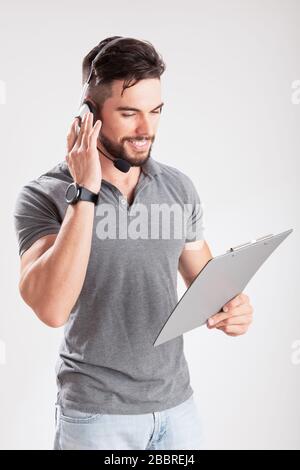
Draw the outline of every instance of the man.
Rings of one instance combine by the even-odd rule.
[[[194,402],[187,363],[184,355],[182,335],[155,348],[153,342],[178,300],[176,286],[178,269],[188,287],[212,256],[203,234],[203,212],[198,194],[190,178],[179,170],[152,159],[151,150],[158,127],[162,106],[160,77],[165,69],[163,61],[150,43],[129,38],[112,37],[104,40],[87,55],[83,62],[83,83],[92,71],[84,98],[94,112],[86,113],[82,121],[75,119],[67,136],[67,157],[53,168],[23,187],[16,202],[15,221],[21,259],[20,294],[42,322],[52,327],[65,326],[57,369],[57,386],[55,449],[196,449],[201,447],[201,421]],[[246,332],[252,320],[252,308],[246,295],[242,293],[211,319],[215,323],[207,327],[221,329],[228,335],[236,336]],[[161,224],[148,215],[160,205],[179,208],[191,205],[192,211],[184,221],[184,233],[180,236],[153,233]],[[134,217],[138,208],[143,215],[140,221],[142,232],[140,237]],[[129,171],[122,171],[114,164],[118,159],[129,165]],[[173,220],[169,227],[178,228],[179,224]],[[104,53],[92,62],[102,49]]]

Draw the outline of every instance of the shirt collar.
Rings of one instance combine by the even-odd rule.
[[[156,160],[155,161],[151,155],[147,160],[141,167],[142,171],[147,175],[154,176],[159,174],[163,171],[162,170],[159,164]],[[67,162],[64,160],[62,163],[65,170],[71,177],[68,167]]]
[[[160,174],[162,171],[160,166],[159,163],[150,156],[147,160],[141,167],[142,171],[147,175],[155,176],[156,175]]]

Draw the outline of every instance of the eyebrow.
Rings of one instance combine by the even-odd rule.
[[[133,111],[140,112],[142,111],[138,109],[133,107],[119,107],[115,109],[118,111]],[[155,108],[151,111],[151,112],[163,107],[164,103],[163,102],[160,104]]]

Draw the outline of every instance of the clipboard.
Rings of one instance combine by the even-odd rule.
[[[157,346],[195,328],[204,325],[209,317],[221,311],[224,305],[244,290],[245,287],[254,275],[266,260],[294,229],[290,229],[275,235],[271,234],[229,249],[225,254],[214,257],[206,264],[183,295],[171,313],[152,346]]]

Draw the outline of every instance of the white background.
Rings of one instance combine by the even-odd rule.
[[[22,300],[18,292],[19,261],[12,216],[15,199],[21,186],[49,169],[64,158],[66,134],[77,107],[81,89],[81,62],[84,55],[104,38],[115,35],[128,36],[149,40],[162,55],[168,67],[161,79],[165,105],[152,154],[157,160],[179,168],[193,179],[205,208],[206,239],[215,256],[234,246],[257,237],[294,228],[293,232],[257,273],[245,290],[254,306],[254,322],[246,335],[236,338],[202,327],[185,334],[185,350],[196,401],[202,413],[206,434],[206,446],[211,449],[300,448],[300,382],[299,213],[300,92],[293,97],[292,83],[300,79],[300,1],[287,0],[127,1],[104,2],[96,0],[25,1],[0,1],[0,35],[1,60],[0,67],[1,183],[1,266],[0,373],[1,386],[0,415],[0,449],[52,449],[54,433],[54,407],[56,388],[54,369],[63,329],[52,329],[40,322]],[[184,293],[183,281],[179,279],[179,296]]]

